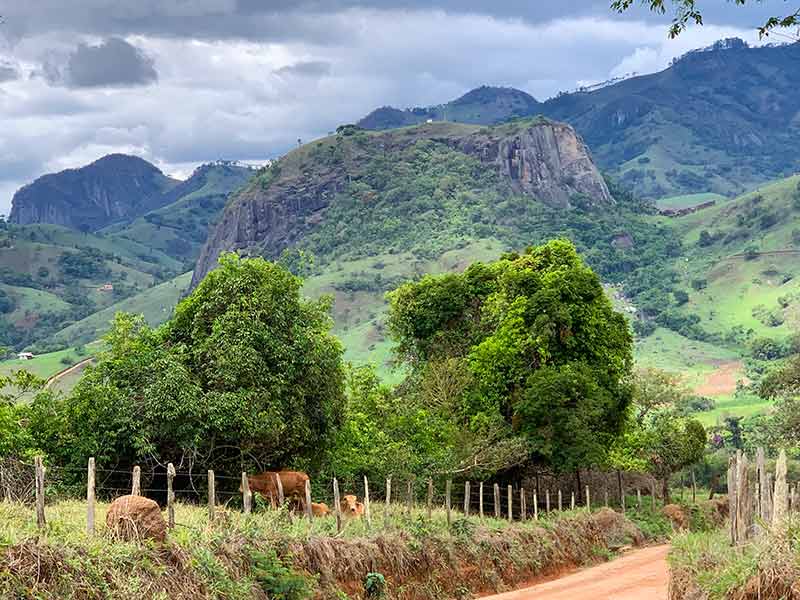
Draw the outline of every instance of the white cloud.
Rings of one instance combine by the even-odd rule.
[[[128,32],[123,39],[151,59],[159,81],[142,88],[97,87],[76,89],[49,86],[40,74],[45,60],[67,60],[78,44],[99,45],[106,39],[77,15],[68,25],[52,26],[47,16],[40,32],[28,31],[7,45],[6,56],[20,66],[21,78],[0,83],[0,213],[9,210],[9,190],[49,170],[78,166],[113,151],[134,152],[172,173],[188,174],[195,163],[222,158],[262,161],[295,146],[297,139],[311,140],[384,104],[401,106],[434,104],[447,101],[480,84],[510,85],[524,89],[542,100],[581,81],[599,81],[620,72],[662,69],[672,57],[717,38],[748,33],[731,28],[694,29],[674,43],[666,40],[663,25],[604,17],[578,17],[535,24],[528,20],[473,13],[455,14],[437,10],[390,10],[347,8],[335,12],[288,15],[283,24],[295,33],[279,36],[266,29],[262,39],[249,34],[216,38],[206,30],[202,36]],[[123,7],[111,0],[90,0],[112,6],[113,34],[125,23],[138,23],[169,3],[174,14],[201,15],[230,14],[233,0],[128,3]]]

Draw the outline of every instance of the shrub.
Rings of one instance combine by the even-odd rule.
[[[306,577],[289,569],[277,555],[273,549],[262,551],[254,551],[250,554],[253,575],[261,587],[267,594],[269,598],[276,600],[304,600],[311,597],[313,589],[312,582]]]

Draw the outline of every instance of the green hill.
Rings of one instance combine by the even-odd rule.
[[[221,162],[200,166],[189,179],[170,191],[171,202],[163,207],[148,213],[127,224],[112,226],[103,231],[113,240],[128,243],[133,242],[162,253],[183,265],[183,270],[191,270],[210,229],[224,209],[228,195],[245,185],[255,173],[253,169],[229,163]]]
[[[427,119],[489,124],[519,117],[539,114],[571,124],[589,144],[599,165],[642,196],[651,198],[708,192],[734,197],[766,181],[800,171],[800,160],[795,150],[800,128],[800,101],[794,77],[800,58],[800,43],[749,48],[742,40],[730,39],[687,54],[662,72],[628,79],[596,89],[561,94],[543,103],[519,100],[528,94],[503,88],[478,88],[457,101],[435,107],[400,110],[384,107],[363,118],[359,125],[378,130],[423,122]]]
[[[57,347],[62,346],[88,343],[101,337],[108,331],[111,322],[117,312],[125,312],[143,315],[148,323],[152,326],[158,325],[171,317],[174,308],[187,289],[191,280],[191,273],[185,273],[177,277],[159,284],[96,312],[60,330],[49,338],[50,343]]]

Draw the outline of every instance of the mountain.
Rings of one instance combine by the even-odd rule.
[[[387,106],[377,109],[362,119],[358,124],[361,128],[378,130],[395,128],[422,123],[428,120],[457,122],[487,125],[496,124],[514,118],[534,115],[540,111],[540,103],[530,95],[523,91],[507,87],[482,86],[449,103],[433,107],[401,110]]]
[[[111,155],[81,169],[45,176],[17,193],[11,222],[0,224],[0,345],[22,348],[31,346],[40,352],[87,340],[88,333],[104,329],[115,304],[122,307],[137,306],[136,297],[148,298],[148,315],[163,314],[151,306],[160,296],[157,289],[169,289],[165,283],[181,273],[191,271],[211,225],[220,216],[228,195],[248,182],[256,170],[223,161],[202,165],[187,181],[179,182],[166,178],[153,165],[134,157]],[[33,215],[63,223],[17,224]],[[116,223],[91,232],[108,218],[113,218]],[[80,210],[59,209],[68,202]],[[64,328],[67,333],[53,335]]]
[[[540,118],[491,127],[436,122],[388,132],[368,132],[353,126],[342,127],[337,134],[299,148],[261,172],[248,187],[233,197],[202,251],[193,279],[195,285],[213,268],[221,251],[239,250],[275,258],[288,248],[305,248],[319,257],[368,255],[389,249],[412,249],[435,256],[447,250],[460,239],[471,237],[476,230],[514,229],[512,208],[493,223],[489,214],[513,196],[519,202],[567,210],[575,204],[600,207],[615,203],[586,146],[571,127]]]
[[[114,222],[128,220],[163,206],[170,196],[164,194],[179,183],[166,176],[155,166],[140,158],[121,154],[113,154],[104,157],[82,168],[66,170],[58,173],[45,175],[19,190],[13,197],[9,222],[22,225],[46,223],[60,225],[82,231],[96,231]]]
[[[255,173],[254,169],[228,162],[221,161],[202,165],[196,169],[190,178],[174,187],[164,195],[162,207],[147,213],[131,222],[112,226],[103,230],[104,234],[116,239],[132,241],[160,251],[184,264],[187,271],[192,269],[211,226],[216,222],[223,210],[229,194],[246,185]]]
[[[456,106],[462,99],[438,107],[401,111],[385,107],[359,121],[361,127],[380,130],[431,119],[473,123],[497,123],[520,116],[541,114],[571,124],[588,143],[600,167],[644,197],[655,198],[708,191],[729,196],[740,194],[768,180],[784,177],[800,170],[800,155],[795,148],[800,131],[800,99],[793,76],[800,68],[800,43],[749,48],[742,40],[730,39],[687,54],[659,73],[631,78],[594,90],[562,94],[543,103],[511,106],[502,101],[513,93],[507,88],[478,88],[462,98],[473,98],[468,111],[459,111]]]

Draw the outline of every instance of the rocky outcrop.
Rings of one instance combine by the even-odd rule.
[[[177,183],[163,174],[158,168],[144,160],[133,156],[115,154],[104,157],[85,167],[45,175],[21,189],[14,195],[9,221],[21,225],[43,223],[55,224],[83,231],[95,231],[115,222],[130,219],[165,205],[168,201],[164,193]]]
[[[262,177],[232,199],[203,249],[194,273],[192,285],[196,286],[215,265],[220,254],[229,250],[275,258],[284,249],[293,245],[325,219],[325,210],[351,180],[365,175],[360,169],[379,153],[388,158],[395,151],[426,139],[443,144],[476,158],[487,168],[495,171],[503,193],[517,193],[559,208],[568,209],[578,202],[584,208],[615,203],[585,144],[569,125],[537,119],[492,127],[456,126],[445,123],[424,124],[412,130],[402,130],[369,137],[347,147],[348,160],[333,164],[325,163],[325,151],[319,150],[317,163],[311,164],[314,149],[305,152],[301,148],[278,163],[271,177]],[[321,148],[326,145],[320,142],[315,144]]]
[[[567,208],[576,196],[582,196],[589,205],[600,205],[614,202],[602,176],[592,159],[589,150],[573,128],[565,124],[542,120],[513,134],[498,138],[491,137],[478,147],[471,146],[477,140],[481,140],[483,136],[476,136],[465,142],[464,149],[468,152],[478,152],[483,160],[493,162],[501,174],[509,180],[516,191],[535,198],[551,205]]]

